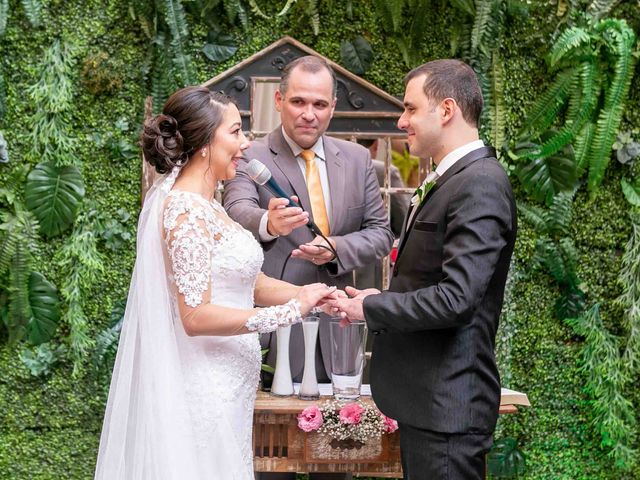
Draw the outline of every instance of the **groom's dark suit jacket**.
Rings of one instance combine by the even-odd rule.
[[[494,431],[499,408],[500,384],[494,353],[495,338],[505,285],[516,235],[516,209],[510,184],[504,170],[496,160],[494,148],[485,147],[473,151],[459,160],[440,177],[418,209],[408,230],[401,237],[398,257],[388,292],[367,297],[364,302],[365,315],[369,329],[374,335],[371,369],[371,388],[376,405],[387,415],[409,425],[439,432],[454,433],[489,433]]]

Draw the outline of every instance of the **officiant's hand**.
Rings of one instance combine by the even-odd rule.
[[[267,230],[270,235],[277,236],[284,236],[288,235],[295,229],[307,224],[309,219],[309,214],[298,207],[289,207],[289,200],[285,198],[271,198],[268,205]],[[298,197],[292,196],[293,201],[298,203]]]
[[[380,291],[374,288],[359,290],[352,287],[346,287],[345,291],[350,298],[340,298],[329,302],[333,308],[337,308],[343,318],[344,322],[350,322],[358,320],[364,320],[363,301],[367,296],[380,293]]]
[[[326,241],[320,236],[316,236],[313,241],[299,246],[299,248],[292,251],[292,256],[298,258],[309,261],[318,266],[323,265],[333,260],[335,257],[327,245]],[[335,240],[328,237],[328,240],[335,251],[336,247]]]

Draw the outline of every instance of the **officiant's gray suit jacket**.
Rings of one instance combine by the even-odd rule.
[[[341,288],[353,284],[353,270],[372,263],[388,254],[391,249],[393,238],[382,200],[376,175],[367,149],[355,143],[323,136],[324,148],[331,202],[330,221],[330,235],[335,241],[342,266],[334,263],[319,267],[307,261],[290,258],[283,279],[299,286],[320,281]],[[310,201],[305,179],[297,161],[278,127],[263,139],[253,142],[244,155],[246,159],[256,158],[266,165],[273,177],[287,194],[298,196],[302,208],[311,214]],[[266,188],[257,186],[244,171],[246,164],[239,167],[235,178],[225,184],[223,202],[228,214],[245,228],[252,232],[259,241],[259,224],[272,196]],[[264,273],[275,278],[279,278],[284,261],[291,251],[300,245],[311,241],[315,236],[307,227],[300,227],[287,236],[282,236],[270,242],[261,242],[265,253],[263,268]],[[290,346],[292,376],[299,378],[303,368],[304,348],[301,325],[295,325],[292,330]],[[330,373],[330,346],[328,322],[322,321],[319,335],[325,371]],[[276,352],[275,335],[271,335],[267,362],[274,365]]]
[[[500,395],[500,382],[494,354],[495,339],[505,286],[516,235],[516,208],[507,175],[495,158],[495,149],[484,147],[471,152],[456,162],[436,182],[436,186],[429,191],[400,240],[399,251],[388,292],[367,297],[364,302],[364,311],[369,329],[374,335],[371,370],[371,386],[375,403],[385,414],[411,426],[444,433],[493,433],[497,419]]]

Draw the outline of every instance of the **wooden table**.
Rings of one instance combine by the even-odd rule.
[[[276,397],[264,392],[258,392],[254,412],[254,429],[253,434],[254,466],[255,472],[350,472],[366,476],[389,478],[402,478],[400,457],[399,432],[383,435],[375,442],[371,442],[361,449],[341,450],[328,447],[326,437],[315,432],[305,433],[297,427],[297,415],[306,407],[333,399],[329,395],[314,402],[300,400],[296,397]],[[517,413],[517,407],[513,405],[501,405],[499,414]],[[363,403],[373,405],[371,397],[364,396],[360,398]]]

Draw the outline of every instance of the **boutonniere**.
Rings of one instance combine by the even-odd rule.
[[[431,188],[435,187],[435,182],[439,176],[435,171],[431,171],[427,176],[421,185],[417,188],[415,195],[411,199],[411,203],[412,207],[414,207],[422,202]]]

